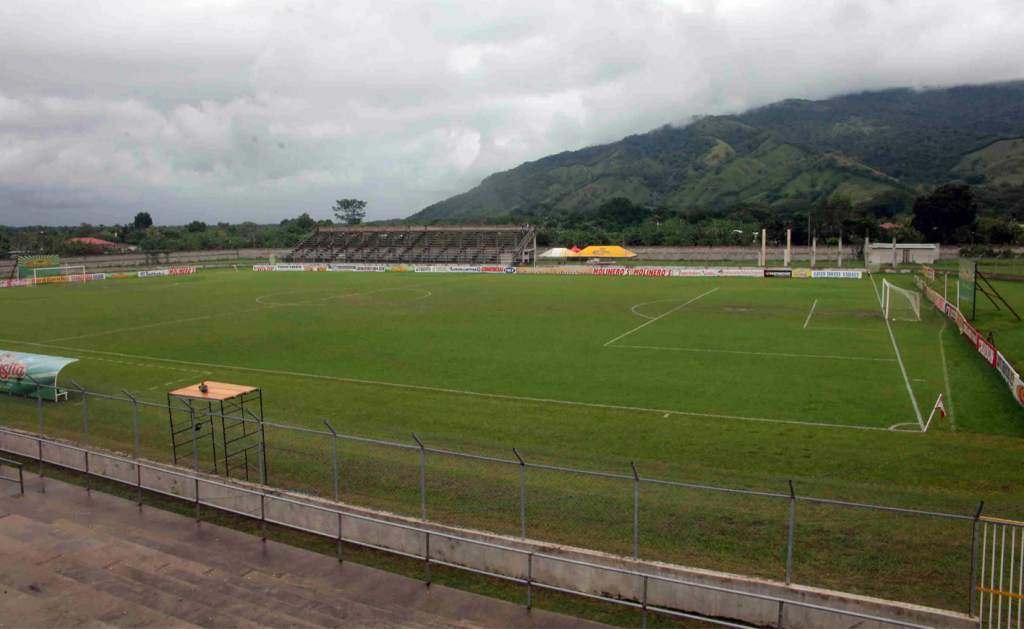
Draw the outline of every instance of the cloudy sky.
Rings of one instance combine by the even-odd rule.
[[[695,114],[734,112],[787,97],[820,98],[844,92],[895,86],[934,86],[1024,78],[1024,1],[1012,0],[583,0],[427,2],[384,0],[127,1],[0,2],[0,224],[61,224],[126,222],[138,210],[149,210],[159,224],[179,224],[193,219],[272,222],[304,212],[326,219],[334,198],[357,197],[369,201],[368,218],[402,217],[478,183],[486,174],[555,152],[613,140],[667,123],[683,123]]]

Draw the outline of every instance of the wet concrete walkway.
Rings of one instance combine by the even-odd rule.
[[[45,495],[38,492],[38,477],[26,473],[26,495],[18,496],[15,484],[0,482],[0,627],[135,626],[277,626],[470,627],[599,627],[572,617],[535,610],[529,613],[521,606],[436,585],[426,588],[422,582],[390,573],[270,541],[263,543],[256,537],[147,506],[140,511],[133,502],[47,478]]]

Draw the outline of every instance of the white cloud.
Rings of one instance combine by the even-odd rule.
[[[277,220],[306,210],[326,218],[334,198],[356,196],[368,200],[370,218],[403,216],[473,185],[486,175],[550,153],[608,141],[698,114],[732,112],[786,97],[819,98],[842,92],[903,85],[930,86],[1019,78],[1024,59],[1024,5],[1016,0],[643,0],[436,2],[261,0],[251,2],[145,1],[91,3],[46,1],[0,5],[0,223],[122,221],[141,208],[153,211],[161,223],[207,220]]]

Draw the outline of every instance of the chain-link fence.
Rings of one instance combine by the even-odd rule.
[[[383,440],[338,432],[328,420],[305,426],[262,420],[260,452],[251,481],[265,478],[270,486],[455,526],[480,529],[505,535],[589,548],[628,557],[662,561],[973,612],[981,505],[967,513],[902,508],[809,495],[791,481],[775,492],[713,485],[649,476],[636,464],[620,471],[588,470],[533,459],[510,445],[485,455],[439,447],[412,434],[408,441]],[[170,407],[125,392],[115,395],[89,391],[75,383],[66,402],[52,403],[42,398],[0,397],[0,419],[5,425],[86,444],[125,451],[158,462],[171,462]],[[197,424],[224,419],[203,409],[194,411],[192,421]],[[203,470],[200,459],[183,458],[178,464]],[[260,423],[253,415],[229,420]]]

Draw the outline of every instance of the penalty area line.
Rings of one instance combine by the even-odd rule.
[[[449,388],[309,373],[174,359],[88,349],[1,338],[0,342],[28,345],[91,354],[96,354],[136,360],[142,360],[244,372],[261,373],[272,375],[303,378],[400,389],[542,404],[551,404],[622,411],[629,411],[689,417],[804,426],[870,431],[888,432],[887,428],[854,424],[847,424],[712,413],[620,405],[482,392]]]
[[[803,325],[803,329],[807,329],[810,321],[814,313],[818,301],[816,298],[812,305]]]
[[[846,356],[840,355],[826,355],[791,353],[746,351],[740,350],[728,350],[701,348],[691,348],[660,346],[634,345],[619,344],[612,347],[619,348],[702,353],[713,353],[773,357],[822,359],[880,362],[897,362],[891,358]]]

